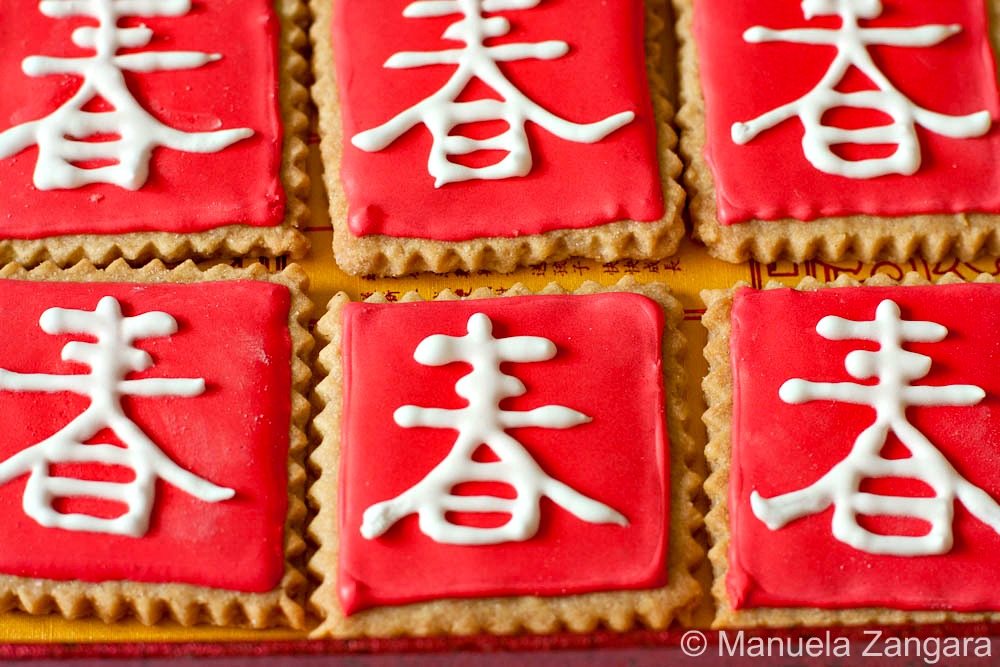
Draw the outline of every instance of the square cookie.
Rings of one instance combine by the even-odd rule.
[[[780,287],[706,292],[709,373],[705,381],[709,443],[706,452],[712,472],[705,486],[712,505],[708,516],[718,627],[921,623],[996,620],[1000,599],[991,583],[1000,573],[994,553],[1000,546],[1000,465],[995,454],[1000,438],[1000,384],[990,360],[1000,356],[1000,331],[995,315],[1000,286],[993,282],[929,284],[911,274],[901,285],[882,278],[860,286],[845,280],[830,286],[811,282],[794,289]]]
[[[855,0],[755,0],[747,2],[675,0],[681,49],[679,126],[695,237],[704,242],[713,256],[732,262],[850,258],[901,262],[917,254],[936,262],[951,252],[966,261],[982,253],[999,254],[1000,183],[1000,108],[993,41],[997,31],[997,0],[884,0],[878,3]]]
[[[56,612],[70,619],[91,614],[110,622],[131,613],[148,625],[167,615],[183,625],[197,624],[304,627],[306,580],[300,568],[303,555],[305,426],[310,410],[303,394],[311,377],[305,359],[313,341],[304,328],[311,307],[303,292],[305,275],[295,267],[271,276],[258,266],[248,271],[222,266],[202,272],[189,262],[171,271],[157,262],[132,271],[120,259],[103,272],[83,263],[63,272],[47,262],[31,272],[13,264],[0,269],[0,309],[4,313],[0,352],[0,410],[6,419],[0,444],[0,528],[9,537],[0,548],[0,596],[4,609],[16,608],[32,613]]]
[[[84,258],[103,266],[118,257],[143,262],[155,257],[169,261],[222,256],[304,254],[308,244],[296,228],[307,216],[308,177],[305,171],[308,92],[304,86],[307,8],[302,0],[161,0],[139,3],[116,0],[10,0],[0,21],[0,76],[7,83],[0,104],[0,260],[34,265],[49,259],[65,267]]]
[[[526,2],[387,0],[376,5],[358,0],[313,0],[314,96],[320,111],[321,143],[338,266],[352,274],[400,275],[421,270],[443,272],[455,269],[510,271],[518,266],[579,255],[609,261],[621,258],[660,258],[673,254],[684,232],[680,214],[684,194],[677,181],[681,163],[674,153],[673,108],[664,73],[672,69],[666,5],[638,0],[614,0],[581,6],[569,0],[533,0]]]
[[[328,374],[315,391],[322,410],[314,423],[322,441],[310,458],[319,476],[308,492],[319,511],[308,532],[319,548],[308,566],[322,581],[311,601],[324,620],[314,635],[340,637],[411,635],[589,632],[602,625],[618,631],[642,627],[660,629],[687,618],[702,596],[692,573],[705,555],[693,536],[701,521],[692,501],[700,479],[688,466],[694,454],[681,397],[684,375],[679,359],[684,343],[676,329],[682,310],[663,285],[640,286],[632,280],[607,289],[593,283],[570,295],[553,286],[537,296],[519,288],[493,299],[487,291],[462,301],[447,295],[433,302],[351,303],[337,296],[317,328],[328,343],[320,355],[321,372]]]

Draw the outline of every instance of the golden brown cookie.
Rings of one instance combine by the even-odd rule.
[[[700,479],[690,466],[697,453],[685,427],[679,305],[662,285],[625,281],[607,289],[590,282],[572,294],[552,285],[537,295],[517,286],[498,299],[481,290],[463,301],[448,293],[429,303],[413,294],[394,305],[374,299],[352,304],[337,296],[317,328],[325,343],[318,362],[325,377],[316,388],[316,435],[322,440],[309,460],[318,476],[308,495],[319,511],[308,532],[318,548],[308,567],[322,582],[310,600],[323,621],[314,635],[335,637],[590,632],[601,626],[620,631],[643,627],[658,629],[685,622],[701,600],[701,588],[692,574],[703,561],[703,549],[693,537],[702,522],[693,502]],[[480,416],[464,422],[459,408],[466,403]],[[494,380],[500,382],[497,395],[479,393]],[[473,358],[471,367],[447,362]]]
[[[348,1],[313,0],[313,63],[316,79],[312,94],[319,108],[324,174],[334,229],[334,253],[339,267],[351,274],[401,275],[415,271],[488,270],[507,272],[519,266],[579,256],[609,261],[624,258],[658,259],[674,253],[684,232],[680,216],[683,200],[672,120],[672,53],[667,9],[662,3],[612,2],[583,13],[566,0],[550,0],[498,17],[488,7],[460,24],[460,6],[414,3],[412,10],[403,2],[373,13],[368,5]],[[453,40],[475,45],[477,37],[461,26],[490,25],[488,32],[524,31],[523,40],[479,52],[486,61],[456,69],[421,63],[455,63],[455,41],[439,42],[441,30],[452,23]],[[645,56],[628,40],[629,35],[645,43]]]
[[[304,0],[226,0],[193,6],[150,3],[42,3],[17,0],[0,22],[0,36],[7,45],[0,69],[9,85],[0,103],[0,260],[31,266],[49,260],[65,267],[84,259],[103,266],[120,257],[135,263],[255,255],[303,255],[309,244],[297,228],[308,218],[307,132],[308,64],[304,57],[309,12]]]
[[[307,399],[311,337],[304,328],[312,305],[304,295],[306,277],[295,265],[276,275],[258,266],[240,270],[221,265],[203,272],[189,262],[171,270],[156,261],[137,271],[119,260],[103,271],[84,262],[64,271],[47,262],[30,271],[12,264],[0,270],[6,344],[0,350],[0,400],[9,421],[0,445],[0,498],[8,541],[0,560],[3,608],[75,618],[93,614],[110,623],[130,614],[148,625],[168,616],[183,625],[197,624],[304,627],[307,581],[302,573]]]
[[[1000,145],[1000,114],[995,71],[998,3],[876,3],[855,18],[843,13],[851,3],[830,3],[814,14],[805,3],[731,3],[674,0],[680,49],[680,105],[677,118],[694,234],[713,256],[730,262],[854,258],[867,262],[882,260],[900,262],[919,255],[932,262],[951,254],[967,261],[979,254],[1000,254],[994,156]],[[835,50],[828,44],[837,35],[854,34]],[[942,79],[962,81],[958,87],[940,86]],[[905,48],[882,46],[889,41]]]
[[[990,301],[1000,297],[996,283],[986,275],[972,284],[949,278],[933,285],[911,273],[899,283],[880,275],[861,284],[845,277],[827,285],[809,279],[793,290],[774,282],[761,292],[745,288],[705,291],[708,374],[703,384],[708,405],[704,418],[710,436],[706,454],[712,471],[704,486],[712,506],[706,518],[711,544],[709,555],[715,571],[716,627],[770,627],[995,621],[998,607],[988,583],[994,565],[987,542],[1000,540],[993,512],[1000,491],[995,484],[990,415],[995,411],[995,384],[977,359],[998,340],[978,325],[991,319]]]

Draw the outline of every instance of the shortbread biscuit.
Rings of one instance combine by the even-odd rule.
[[[318,548],[308,567],[321,582],[310,601],[323,620],[314,636],[363,637],[578,632],[664,627],[689,620],[703,593],[692,573],[703,563],[704,551],[693,536],[702,523],[693,502],[701,477],[691,469],[697,453],[685,426],[683,341],[676,328],[682,310],[664,286],[625,281],[607,289],[590,282],[570,295],[553,284],[537,296],[518,286],[497,299],[482,290],[461,301],[449,293],[430,303],[410,294],[402,303],[348,303],[343,295],[334,298],[317,328],[326,345],[320,354],[320,372],[327,375],[316,388],[316,435],[322,440],[310,459],[316,478],[308,493],[318,512],[308,531]]]
[[[1000,254],[1000,191],[994,185],[1000,177],[995,157],[1000,149],[1000,106],[996,81],[997,1],[970,0],[942,3],[893,0],[868,4],[851,19],[852,2],[729,2],[675,0],[680,48],[680,106],[677,118],[694,234],[713,256],[730,262],[852,258],[901,262],[918,255],[935,262],[951,253],[966,261],[980,254]],[[847,38],[834,48],[829,40],[852,29],[861,41],[852,46]]]
[[[998,385],[987,359],[995,358],[998,342],[993,304],[1000,296],[1000,285],[986,275],[972,284],[949,278],[933,285],[910,273],[900,284],[880,275],[862,285],[846,278],[826,285],[809,279],[793,290],[776,283],[761,291],[744,288],[703,292],[709,338],[705,353],[710,367],[704,385],[708,406],[704,420],[710,434],[706,454],[712,471],[704,486],[712,506],[706,518],[711,543],[717,627],[856,625],[997,621],[1000,602],[991,583],[997,576],[993,545],[1000,543],[1000,499],[995,452]]]
[[[258,265],[246,270],[220,266],[202,272],[189,262],[171,270],[156,261],[137,271],[119,260],[102,272],[84,262],[64,271],[47,262],[30,271],[11,264],[0,270],[0,299],[4,304],[4,345],[0,346],[0,400],[6,424],[0,443],[0,499],[6,541],[0,552],[0,590],[4,608],[76,618],[93,614],[110,623],[130,614],[148,625],[168,616],[183,625],[197,624],[305,627],[306,577],[302,574],[304,503],[308,359],[313,340],[305,329],[311,306],[303,291],[307,278],[296,266],[272,275]]]
[[[309,12],[303,0],[221,0],[208,3],[124,3],[108,0],[86,3],[17,0],[8,5],[0,22],[0,38],[6,46],[0,69],[7,84],[0,108],[0,259],[33,266],[48,259],[64,267],[84,259],[103,266],[120,257],[132,262],[285,254],[301,257],[309,245],[297,228],[308,218],[307,132],[308,64],[303,56]]]
[[[522,7],[512,4],[504,18],[492,15],[499,7],[481,7],[479,14],[462,19],[463,5],[397,2],[378,5],[350,0],[312,0],[315,85],[312,94],[319,108],[324,175],[334,229],[334,254],[339,267],[351,274],[402,275],[413,271],[488,270],[507,272],[519,266],[579,256],[609,261],[624,258],[660,259],[674,253],[684,233],[680,215],[684,199],[672,120],[672,53],[668,9],[663,3],[622,0],[590,7],[584,12],[567,0],[547,0]],[[484,62],[455,69],[456,53],[476,39],[461,26],[479,22],[507,45],[487,48]],[[458,114],[440,122],[434,119],[439,111]],[[441,31],[450,24],[449,38],[441,42]],[[420,67],[439,60],[447,66]],[[638,48],[645,32],[645,56]],[[507,27],[518,36],[506,39]]]

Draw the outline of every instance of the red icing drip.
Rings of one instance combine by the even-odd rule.
[[[657,304],[632,293],[586,296],[551,296],[387,305],[349,304],[344,310],[344,406],[340,506],[338,591],[345,614],[376,605],[397,604],[437,598],[521,594],[558,595],[588,591],[653,587],[664,584],[669,473],[660,351],[663,316]],[[370,541],[359,533],[364,509],[396,496],[423,478],[447,454],[455,440],[455,430],[398,427],[392,413],[403,404],[449,408],[463,408],[466,402],[454,392],[455,382],[470,370],[463,362],[434,367],[420,365],[411,356],[418,342],[432,334],[464,335],[467,319],[478,311],[492,319],[495,337],[539,334],[557,345],[557,356],[549,361],[511,364],[504,370],[523,381],[528,393],[503,403],[506,410],[526,410],[548,404],[562,404],[590,415],[594,421],[567,429],[525,428],[510,430],[547,474],[626,515],[629,526],[588,524],[547,500],[543,501],[539,534],[527,541],[485,546],[441,545],[419,532],[415,515],[403,519],[381,537]]]
[[[135,345],[152,355],[154,366],[129,377],[204,377],[208,391],[197,397],[125,397],[122,402],[127,415],[178,465],[221,486],[236,489],[235,498],[213,504],[199,500],[161,480],[157,485],[150,530],[140,538],[45,528],[26,516],[21,506],[25,476],[0,486],[0,533],[11,537],[0,552],[0,573],[61,580],[175,582],[254,592],[273,590],[284,572],[283,539],[286,499],[290,380],[289,295],[285,287],[265,283],[241,282],[158,285],[53,283],[1,281],[0,312],[4,313],[0,343],[0,368],[21,373],[75,374],[88,372],[85,366],[60,360],[62,345],[81,336],[45,334],[38,326],[39,315],[50,306],[90,310],[107,294],[120,300],[125,317],[159,309],[175,317],[179,331],[172,336],[142,340]],[[57,432],[86,408],[90,400],[77,394],[2,390],[0,394],[0,413],[5,416],[1,461]],[[117,467],[70,464],[54,466],[53,475],[125,481]],[[103,516],[116,515],[109,503],[72,498],[56,506],[66,511],[91,511]],[[117,444],[104,430],[91,441]]]
[[[857,340],[831,341],[816,334],[816,323],[827,314],[854,320],[870,320],[882,299],[893,299],[900,307],[904,319],[934,321],[948,328],[948,337],[937,343],[907,343],[904,348],[933,358],[930,373],[914,385],[975,384],[987,393],[979,405],[955,407],[910,407],[906,415],[961,475],[995,499],[1000,499],[1000,459],[995,455],[1000,439],[1000,378],[987,360],[1000,357],[1000,322],[995,315],[1000,295],[997,285],[970,285],[921,287],[824,289],[814,292],[779,290],[737,292],[733,310],[731,346],[734,380],[733,428],[729,502],[731,527],[727,589],[734,607],[801,606],[829,608],[879,606],[904,609],[948,609],[966,611],[999,608],[1000,596],[991,584],[1000,573],[995,555],[1000,546],[1000,536],[955,501],[954,546],[945,555],[912,557],[873,555],[853,548],[832,537],[831,509],[798,519],[773,532],[751,512],[750,491],[769,497],[808,487],[848,454],[858,434],[874,421],[874,409],[830,400],[790,405],[779,399],[778,388],[791,377],[821,382],[857,382],[844,369],[845,354],[856,349],[876,350],[876,344]],[[867,479],[861,488],[866,492],[916,498],[930,495],[929,486],[915,479]],[[882,534],[924,535],[930,524],[901,517],[864,518],[861,523]],[[882,453],[887,459],[909,456],[900,442],[889,442]]]
[[[643,3],[635,0],[614,0],[589,6],[584,13],[572,0],[544,0],[537,8],[491,14],[509,18],[513,28],[508,35],[489,40],[488,44],[561,40],[570,44],[568,55],[550,61],[531,59],[500,63],[500,68],[521,91],[548,111],[575,122],[593,122],[622,111],[635,111],[636,119],[594,144],[580,144],[558,138],[530,122],[526,128],[534,162],[529,176],[489,181],[479,180],[448,184],[436,189],[426,166],[432,140],[424,125],[415,127],[380,152],[368,153],[353,146],[349,139],[360,131],[375,128],[445,85],[455,66],[431,66],[414,69],[385,69],[382,64],[395,52],[459,48],[462,43],[440,39],[446,27],[461,17],[454,15],[430,19],[404,18],[402,12],[408,0],[371,10],[369,2],[336,2],[332,39],[335,50],[345,138],[341,175],[349,203],[348,225],[355,235],[381,234],[455,241],[479,237],[508,237],[569,228],[583,228],[622,219],[657,220],[664,214],[656,151],[656,130],[646,81],[643,42]],[[459,100],[493,98],[497,95],[475,79]]]
[[[255,134],[216,153],[196,154],[161,147],[154,151],[147,183],[137,192],[110,185],[96,184],[75,189],[38,191],[32,180],[39,149],[32,147],[0,161],[0,197],[6,203],[0,221],[0,236],[7,238],[36,238],[63,234],[123,232],[157,230],[186,233],[237,223],[256,226],[274,226],[284,218],[285,195],[279,178],[283,133],[278,103],[277,64],[277,22],[271,0],[217,0],[195,3],[190,13],[179,17],[141,17],[122,19],[120,28],[145,24],[156,33],[149,47],[121,51],[186,50],[222,54],[221,60],[196,68],[146,73],[124,73],[130,90],[140,105],[169,127],[188,132],[250,127]],[[95,52],[74,46],[70,37],[75,28],[96,23],[86,18],[52,19],[40,14],[38,0],[15,0],[7,5],[0,23],[0,42],[5,46],[0,61],[0,79],[8,83],[0,100],[0,131],[48,115],[80,89],[79,75],[26,76],[20,65],[28,55],[88,57]],[[105,111],[111,105],[94,102],[86,108]]]
[[[1000,111],[994,59],[988,37],[984,3],[980,0],[956,0],[944,3],[933,0],[885,0],[881,18],[862,22],[863,27],[907,27],[925,24],[961,24],[962,31],[937,45],[925,47],[870,47],[876,65],[901,92],[923,108],[958,116],[988,109],[995,122],[984,137],[962,139],[946,138],[918,126],[922,163],[914,176],[890,175],[864,181],[821,173],[804,158],[802,146],[803,125],[795,116],[763,132],[743,146],[731,140],[731,124],[746,121],[800,97],[819,82],[836,53],[832,47],[782,43],[746,43],[741,34],[756,25],[779,29],[814,27],[838,28],[841,20],[832,16],[806,20],[796,0],[741,2],[706,0],[695,5],[695,31],[706,112],[706,158],[712,170],[717,195],[718,217],[722,224],[790,217],[807,221],[822,216],[869,214],[886,216],[973,211],[1000,212],[1000,169],[995,156],[1000,153]],[[848,72],[847,91],[871,88],[863,75]],[[840,154],[853,158],[882,156],[870,151],[859,152],[852,147]],[[866,124],[880,124],[879,118],[868,115]]]

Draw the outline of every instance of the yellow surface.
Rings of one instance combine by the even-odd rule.
[[[887,263],[867,265],[849,261],[833,264],[820,262],[734,265],[711,259],[702,247],[686,240],[675,257],[658,262],[624,261],[606,264],[576,259],[523,269],[511,274],[453,272],[445,275],[420,274],[396,279],[374,279],[349,276],[338,270],[333,261],[330,228],[316,155],[311,160],[314,187],[312,206],[314,214],[308,233],[313,247],[310,256],[300,263],[311,277],[310,295],[317,307],[316,319],[332,295],[343,290],[355,301],[381,291],[391,301],[414,289],[428,300],[447,288],[461,296],[483,286],[499,293],[519,282],[536,291],[553,281],[570,290],[589,280],[610,286],[628,274],[641,282],[662,282],[669,285],[686,310],[682,331],[688,341],[686,365],[689,375],[688,395],[692,433],[704,443],[704,430],[699,420],[704,407],[699,384],[707,369],[701,352],[707,338],[699,320],[704,307],[698,293],[705,288],[727,288],[740,281],[759,287],[774,279],[792,286],[808,275],[826,282],[846,273],[860,280],[879,272],[897,279],[910,270],[932,280],[950,273],[969,280],[982,272],[1000,275],[1000,259],[986,259],[972,263],[953,261],[930,264],[918,259],[902,265]],[[53,616],[35,617],[15,612],[4,615],[0,627],[0,643],[47,642],[71,643],[118,642],[264,641],[306,639],[306,633],[286,630],[237,630],[206,627],[184,628],[168,622],[148,628],[131,619],[110,626],[94,619],[67,621]],[[282,261],[265,261],[272,269],[280,268]]]

